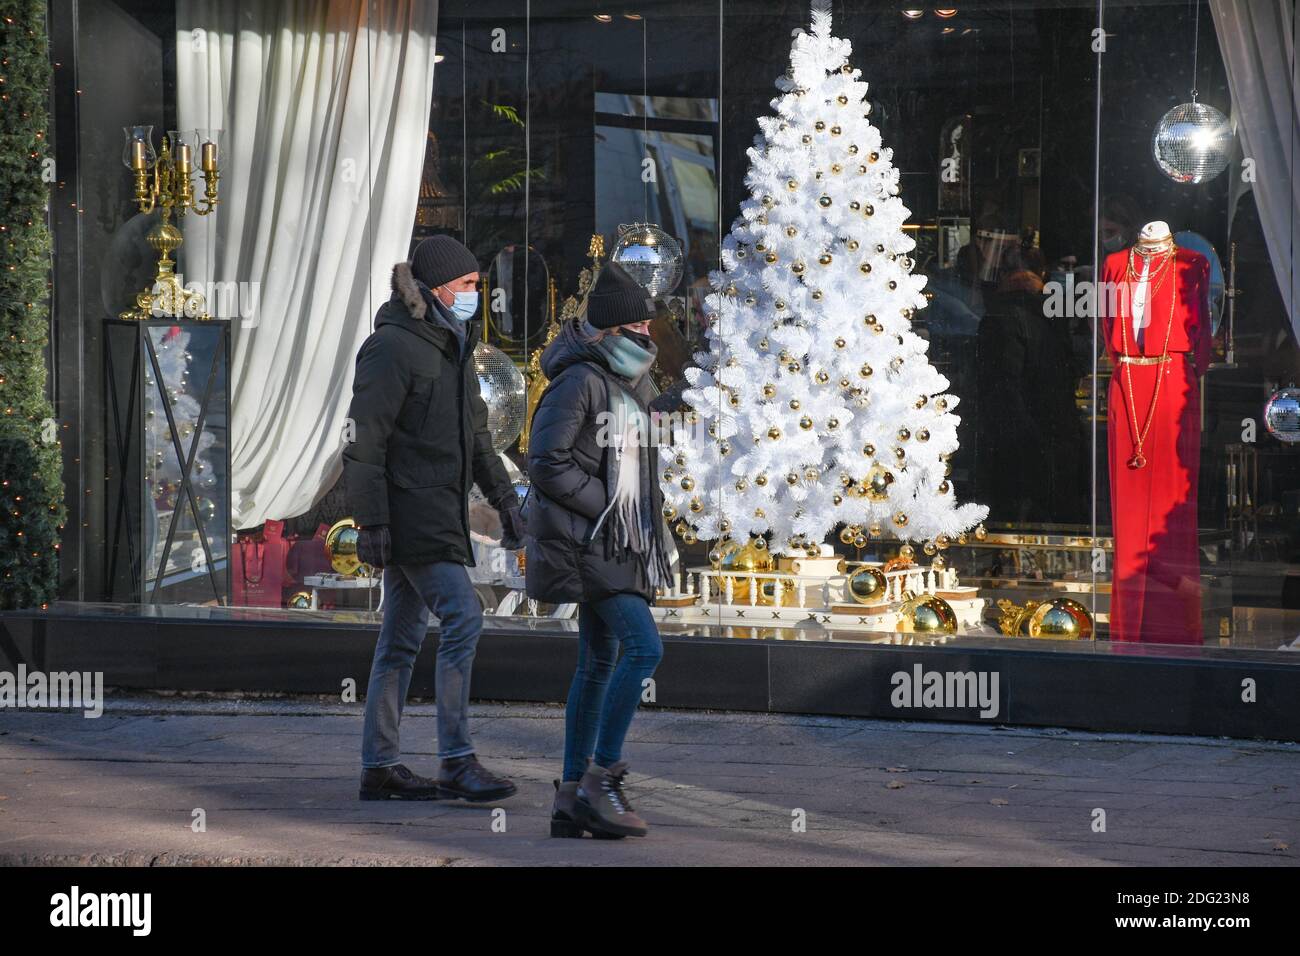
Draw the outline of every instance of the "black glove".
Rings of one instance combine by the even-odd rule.
[[[502,526],[502,534],[500,545],[503,550],[515,551],[524,547],[527,534],[526,525],[517,502],[513,502],[498,510]]]
[[[391,561],[392,553],[391,538],[388,526],[384,525],[370,526],[358,529],[357,556],[360,561],[376,569],[381,569]]]

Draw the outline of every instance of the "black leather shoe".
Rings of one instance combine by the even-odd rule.
[[[416,775],[402,764],[379,768],[367,768],[363,770],[359,796],[361,800],[435,800],[439,798],[439,787],[437,781]]]
[[[485,802],[503,799],[515,795],[517,787],[508,779],[492,773],[479,763],[476,756],[472,755],[441,761],[437,780],[438,796],[443,799],[463,799],[470,802]]]

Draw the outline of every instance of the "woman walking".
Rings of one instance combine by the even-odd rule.
[[[647,373],[657,353],[648,333],[650,306],[644,289],[616,264],[608,263],[599,272],[575,319],[565,325],[543,355],[540,366],[551,382],[535,413],[530,436],[528,470],[531,481],[526,577],[528,596],[548,603],[579,603],[579,659],[567,701],[564,764],[551,820],[551,836],[580,837],[584,831],[601,838],[646,835],[647,825],[634,811],[622,787],[628,768],[622,757],[623,742],[640,701],[644,680],[653,674],[662,656],[662,644],[648,605],[655,588],[670,583],[669,537],[662,518],[656,449],[650,439],[647,402],[653,392]]]

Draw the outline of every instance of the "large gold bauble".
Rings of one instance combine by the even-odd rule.
[[[357,547],[359,534],[354,518],[344,518],[334,524],[328,531],[325,544],[327,557],[334,572],[346,576],[358,575],[363,566],[357,554]]]
[[[743,546],[738,546],[723,556],[719,570],[742,574],[772,571],[774,559],[766,549],[766,541],[759,547],[757,543],[760,539],[752,539]],[[749,604],[750,592],[750,580],[742,577],[732,578],[732,602],[738,604]]]
[[[793,581],[782,579],[767,579],[759,581],[758,604],[764,606],[796,606],[798,602],[798,595],[796,586]]]
[[[940,634],[954,634],[957,630],[957,617],[952,607],[945,600],[933,595],[921,595],[908,598],[899,611],[899,620],[897,631],[903,633]]]
[[[1028,632],[1030,637],[1066,640],[1085,640],[1091,638],[1093,631],[1093,622],[1092,615],[1084,605],[1070,598],[1056,598],[1039,606],[1033,613],[1028,622]]]
[[[895,480],[893,474],[879,464],[875,464],[869,471],[863,483],[868,499],[875,501],[883,501],[889,498],[889,487]]]
[[[869,566],[862,566],[855,570],[848,579],[847,588],[849,595],[857,602],[863,604],[879,603],[883,599],[887,589],[887,580],[882,570],[878,568]]]

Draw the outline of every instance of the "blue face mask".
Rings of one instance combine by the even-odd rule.
[[[477,311],[479,294],[476,290],[469,292],[454,292],[454,300],[449,310],[460,322],[466,322],[473,318]]]

